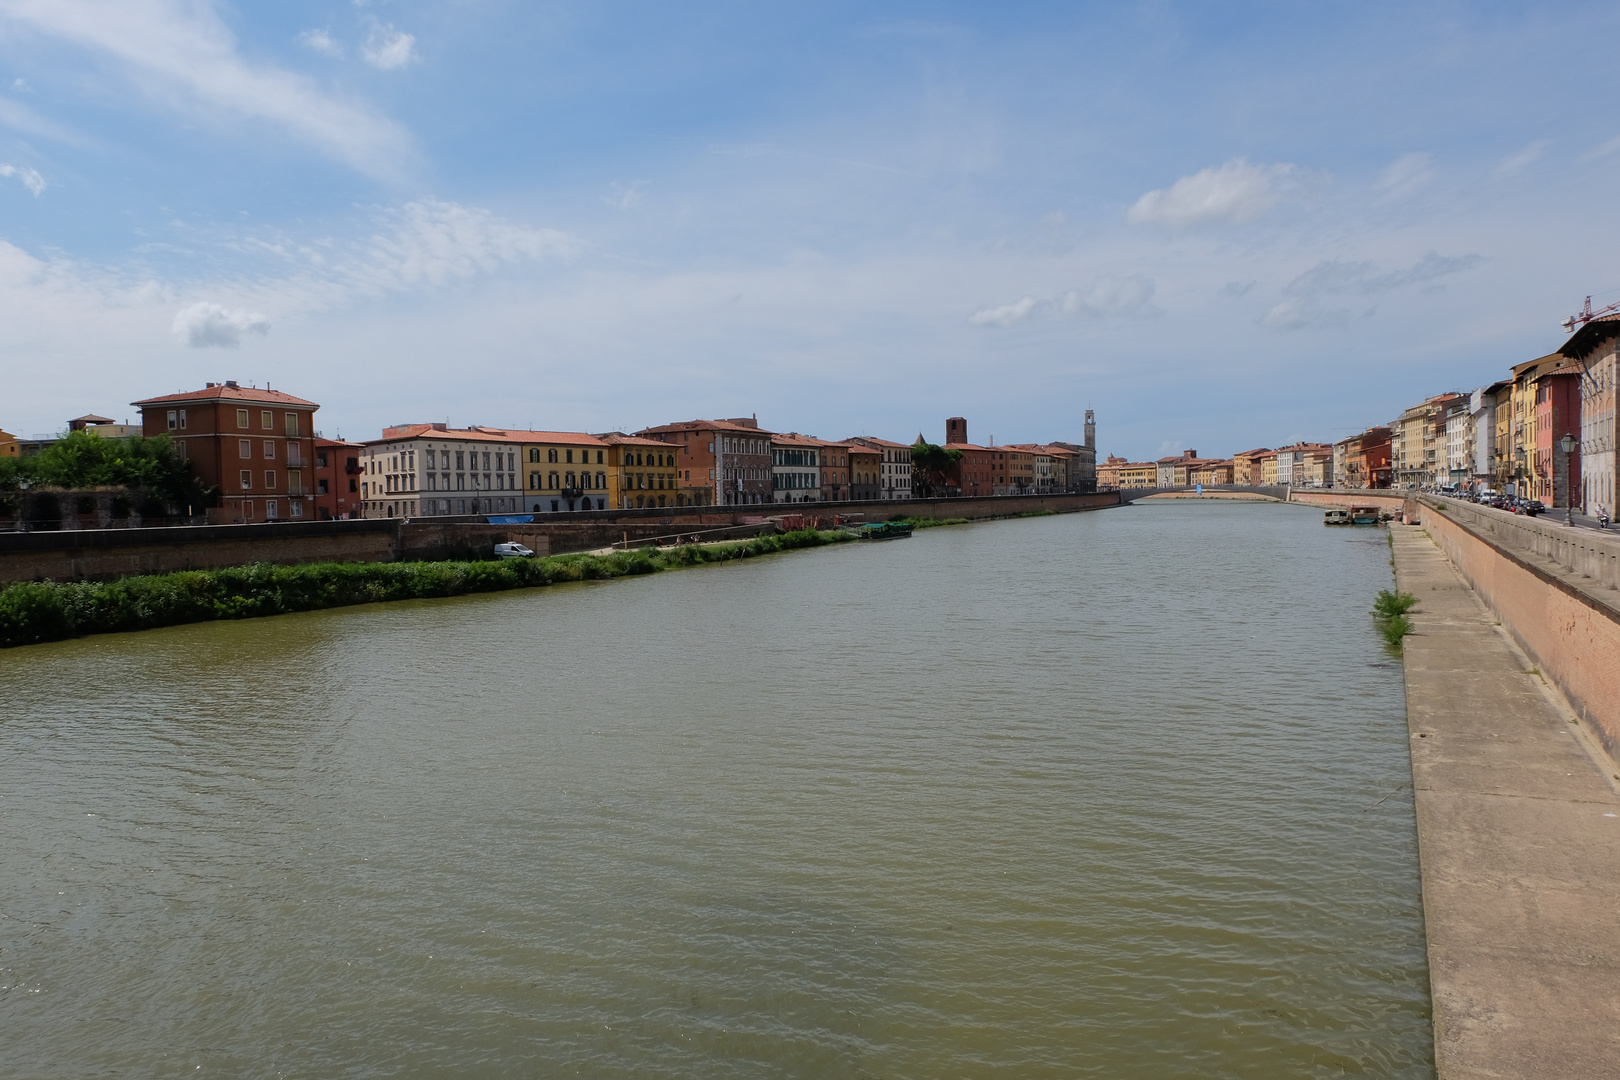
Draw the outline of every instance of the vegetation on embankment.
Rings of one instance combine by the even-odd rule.
[[[847,534],[805,530],[730,543],[660,549],[640,549],[603,555],[571,554],[542,558],[468,562],[266,564],[125,578],[109,582],[22,582],[0,588],[0,648],[98,633],[128,631],[203,621],[244,618],[403,599],[443,597],[644,574],[847,541]]]
[[[1405,615],[1417,604],[1417,598],[1412,594],[1396,590],[1386,590],[1379,591],[1375,599],[1373,614],[1375,618],[1375,623],[1390,647],[1398,649],[1406,635],[1412,632],[1414,625]]]
[[[970,519],[961,517],[951,518],[898,517],[891,520],[908,524],[915,529],[923,529],[941,526],[965,524],[970,523]]]

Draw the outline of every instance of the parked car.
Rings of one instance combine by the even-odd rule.
[[[500,558],[533,558],[535,555],[534,551],[520,543],[513,542],[494,544],[494,554]]]

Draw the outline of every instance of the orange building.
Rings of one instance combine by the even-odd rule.
[[[884,455],[881,450],[856,442],[850,441],[841,444],[849,456],[850,498],[854,501],[873,501],[882,499],[882,467]]]
[[[771,502],[772,488],[772,432],[759,428],[756,418],[739,418],[727,420],[698,420],[668,424],[641,430],[636,435],[677,447],[676,459],[682,485],[694,489],[693,494],[702,500],[697,505],[751,505]]]
[[[236,381],[206,384],[204,389],[155,397],[131,403],[141,411],[142,434],[149,438],[166,433],[173,439],[203,484],[218,491],[221,505],[208,511],[210,521],[217,523],[246,523],[315,517],[313,474],[315,454],[313,417],[318,404],[267,388],[241,388]]]
[[[359,493],[359,478],[361,474],[360,456],[364,449],[364,444],[321,438],[316,438],[314,451],[315,515],[318,519],[344,519],[358,515],[361,497]]]

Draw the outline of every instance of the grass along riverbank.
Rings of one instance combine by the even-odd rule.
[[[443,597],[639,575],[843,542],[852,538],[843,533],[804,530],[731,543],[634,550],[603,555],[580,554],[480,562],[322,563],[282,566],[266,564],[125,578],[110,582],[20,582],[0,589],[0,649],[99,633],[131,631],[194,622],[244,618],[403,599]]]

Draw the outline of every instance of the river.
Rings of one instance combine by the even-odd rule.
[[[0,1066],[10,1076],[1142,1077],[1433,1076],[1428,985],[1401,675],[1365,613],[1391,576],[1383,530],[1325,528],[1316,508],[1182,502],[922,531],[910,541],[839,546],[640,578],[112,635],[0,652]]]

